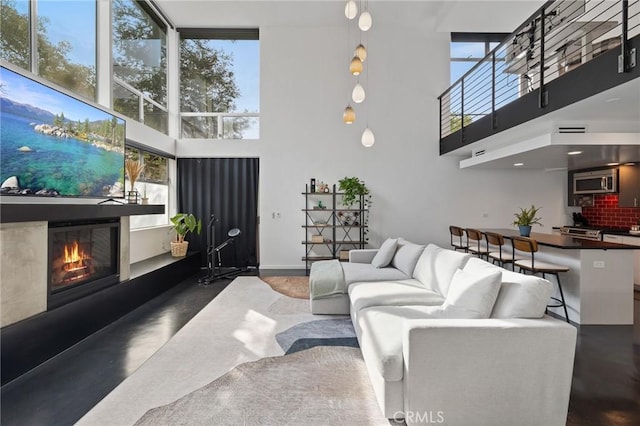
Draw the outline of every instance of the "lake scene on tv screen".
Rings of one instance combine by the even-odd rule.
[[[2,185],[1,193],[16,195],[63,196],[109,198],[123,197],[125,129],[125,120],[28,78],[4,67],[0,67],[0,174]]]

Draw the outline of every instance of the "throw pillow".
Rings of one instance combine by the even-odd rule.
[[[404,273],[407,277],[411,277],[417,262],[425,247],[424,245],[418,245],[403,239],[399,238],[397,248],[391,262],[392,266]]]
[[[491,270],[480,273],[471,273],[458,269],[452,279],[446,299],[442,306],[444,311],[452,310],[457,311],[463,310],[469,312],[471,318],[489,318],[498,295],[501,286],[502,272],[499,270]]]
[[[371,262],[372,265],[377,268],[381,268],[385,267],[389,265],[397,249],[398,239],[387,238],[383,243],[374,257]]]
[[[457,269],[463,268],[466,263],[470,258],[469,254],[441,248],[434,244],[429,244],[424,250],[419,259],[413,272],[413,277],[422,283],[426,288],[439,293],[444,297],[447,295],[451,281]]]
[[[552,283],[547,280],[537,276],[518,273],[502,269],[502,284],[491,314],[491,318],[542,318],[545,314],[545,310],[553,290]],[[470,273],[483,273],[488,270],[495,270],[497,267],[477,258],[471,258],[467,263],[463,270]]]

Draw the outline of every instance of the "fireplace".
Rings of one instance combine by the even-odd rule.
[[[48,233],[49,240],[48,277],[48,290],[47,309],[52,309],[110,286],[119,282],[119,233],[120,225],[119,218],[97,221],[50,222]]]

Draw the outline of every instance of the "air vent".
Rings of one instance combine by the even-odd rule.
[[[557,133],[562,133],[560,134],[567,133],[586,133],[587,129],[585,125],[576,125],[572,126],[558,126],[557,129]]]
[[[485,154],[485,149],[480,149],[472,152],[472,156],[475,157],[481,156],[481,155]]]

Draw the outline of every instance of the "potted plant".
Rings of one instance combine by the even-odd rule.
[[[363,181],[356,177],[346,177],[339,180],[339,190],[343,191],[342,204],[347,207],[351,207],[358,199],[361,196],[365,196],[369,194],[369,190],[368,189]]]
[[[171,229],[176,231],[177,240],[171,242],[171,252],[173,257],[182,257],[186,256],[189,242],[184,239],[189,232],[195,232],[200,235],[202,224],[201,220],[196,218],[193,214],[181,213],[177,213],[176,215],[170,218],[172,225]]]
[[[129,180],[131,184],[131,191],[127,192],[127,197],[128,203],[134,204],[138,204],[138,193],[134,187],[136,181],[139,177],[144,169],[144,165],[138,161],[131,159],[126,159],[125,164],[125,171]]]
[[[526,237],[530,236],[531,229],[532,225],[537,224],[541,226],[540,218],[535,216],[540,209],[531,204],[531,207],[527,209],[520,208],[520,213],[513,213],[516,219],[512,224],[519,226],[520,235]]]

